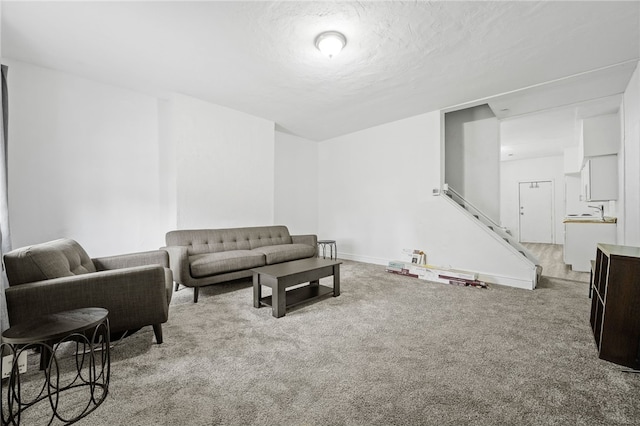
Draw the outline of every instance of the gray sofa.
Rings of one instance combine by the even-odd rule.
[[[152,325],[157,343],[162,343],[162,324],[168,320],[168,311],[172,293],[173,281],[167,253],[160,250],[120,255],[91,259],[86,252],[76,241],[69,239],[59,239],[14,250],[4,255],[5,266],[10,287],[5,291],[10,324],[15,325],[28,320],[39,314],[50,314],[73,309],[89,307],[102,307],[109,311],[110,330],[113,334]]]
[[[252,276],[251,268],[317,256],[317,235],[290,235],[287,226],[265,226],[224,229],[175,230],[166,233],[166,247],[161,248],[169,253],[170,265],[176,285],[175,290],[179,289],[179,284],[194,288],[194,304],[198,299],[198,287],[220,283]]]

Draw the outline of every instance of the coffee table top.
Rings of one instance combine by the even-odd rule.
[[[36,316],[32,320],[15,325],[6,330],[2,334],[3,342],[13,344],[23,344],[39,342],[53,341],[61,339],[73,333],[87,330],[93,328],[103,321],[108,315],[108,310],[103,308],[81,308],[42,316]]]
[[[298,274],[306,271],[323,268],[329,266],[334,266],[342,263],[342,262],[334,260],[318,258],[310,258],[287,262],[250,269],[252,272],[271,276],[277,278]]]

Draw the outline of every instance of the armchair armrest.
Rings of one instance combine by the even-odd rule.
[[[10,324],[17,324],[33,317],[34,313],[47,314],[84,307],[102,307],[109,310],[109,319],[112,332],[138,328],[145,325],[165,323],[168,318],[168,304],[165,269],[159,265],[144,266],[119,269],[58,278],[13,286],[5,290]]]
[[[98,271],[118,269],[140,266],[153,265],[159,265],[169,269],[169,257],[166,251],[162,250],[153,250],[155,251],[150,251],[126,254],[97,258],[93,258],[92,260]]]
[[[173,273],[173,278],[176,283],[188,286],[192,280],[190,273],[190,268],[188,256],[188,248],[185,246],[168,246],[160,248],[168,253],[170,267]]]

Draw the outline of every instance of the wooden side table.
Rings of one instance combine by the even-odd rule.
[[[329,246],[330,254],[330,260],[337,260],[337,245],[335,240],[317,240],[318,250],[318,257],[320,257],[320,252],[322,249],[322,257],[326,260],[326,250]],[[333,255],[335,251],[335,256]]]
[[[0,400],[2,400],[1,419],[3,424],[19,425],[24,411],[44,400],[49,402],[52,412],[48,424],[59,422],[66,424],[73,423],[86,416],[98,407],[107,396],[110,374],[110,334],[107,310],[102,308],[81,308],[38,317],[5,330],[2,334],[3,342],[0,346],[0,354],[13,356],[13,362],[9,378],[0,388]],[[21,383],[18,361],[19,356],[32,348],[40,352],[40,368],[44,373],[44,384],[35,386],[31,383]],[[58,353],[61,343],[74,342],[76,346],[74,365],[74,371],[62,371]],[[64,404],[63,392],[73,390],[70,395],[72,399],[71,407]],[[27,387],[35,389],[35,396],[24,399],[23,393]],[[0,365],[0,377],[3,372]]]

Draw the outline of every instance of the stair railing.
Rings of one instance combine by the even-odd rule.
[[[473,215],[477,215],[479,220],[489,226],[492,226],[498,229],[502,229],[506,233],[506,228],[498,224],[491,218],[457,192],[453,188],[449,187],[448,189],[443,192],[447,195],[450,195],[451,198],[467,210]]]

